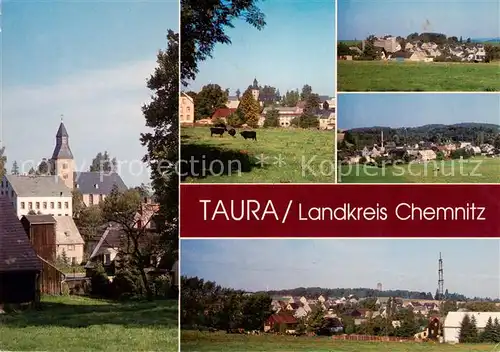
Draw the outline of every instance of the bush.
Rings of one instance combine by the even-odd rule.
[[[163,298],[172,298],[176,297],[176,295],[175,291],[172,286],[172,284],[171,277],[167,275],[162,275],[153,279],[152,284],[152,290],[155,296]]]
[[[61,289],[62,295],[67,296],[71,295],[70,294],[70,291],[69,286],[67,282],[64,282],[60,285],[62,286]]]
[[[142,295],[144,291],[142,281],[140,275],[129,268],[123,268],[118,271],[113,279],[112,286],[113,294],[115,298],[120,299],[129,299],[138,296]]]
[[[109,279],[101,263],[98,263],[97,267],[93,271],[91,277],[91,294],[95,296],[102,297],[109,297],[110,293],[110,284]]]

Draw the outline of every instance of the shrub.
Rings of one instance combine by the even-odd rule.
[[[98,263],[97,267],[93,271],[91,275],[91,294],[95,296],[104,297],[109,297],[110,293],[110,284],[109,279],[102,265],[102,263]]]

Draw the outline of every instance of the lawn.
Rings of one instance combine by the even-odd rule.
[[[355,91],[500,91],[500,63],[435,63],[371,61],[338,61],[338,91],[342,92]]]
[[[424,164],[418,164],[402,165],[391,167],[380,168],[372,166],[356,165],[344,165],[340,167],[339,175],[341,183],[500,183],[500,158],[475,157],[465,161],[453,160],[435,162],[431,162]]]
[[[0,351],[133,351],[178,351],[178,301],[157,301],[149,302],[117,303],[74,296],[61,296],[59,297],[45,297],[42,301],[42,309],[25,311],[0,315]]]
[[[181,152],[184,163],[182,168],[183,176],[183,182],[211,183],[334,183],[335,162],[334,157],[334,131],[328,131],[278,128],[274,129],[257,129],[257,141],[251,140],[246,140],[240,136],[238,131],[234,138],[225,133],[222,137],[215,136],[211,137],[209,127],[182,127],[181,132]]]
[[[495,350],[493,345],[455,345],[431,343],[367,342],[343,341],[335,341],[326,337],[293,337],[270,335],[230,335],[223,333],[215,333],[192,331],[181,331],[181,350],[203,352],[214,351],[231,352],[236,351],[240,352],[249,351],[278,351],[297,352],[302,351],[327,352],[384,352],[388,351],[393,352],[475,352],[486,351],[491,352]]]

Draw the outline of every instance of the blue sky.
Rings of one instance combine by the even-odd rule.
[[[313,239],[299,240],[277,239],[278,240],[241,239],[237,240],[181,240],[181,271],[183,275],[200,277],[228,287],[250,290],[280,289],[300,287],[350,288],[357,287],[376,288],[377,283],[381,282],[384,289],[405,289],[435,293],[438,279],[437,275],[439,252],[443,253],[444,285],[450,292],[458,292],[471,296],[479,296],[500,297],[500,241],[487,239],[467,240],[452,239],[448,240],[403,239],[399,240],[383,239],[331,239],[317,240]]]
[[[498,22],[500,14],[500,2],[496,0],[441,0],[437,1],[425,0],[379,0],[375,1],[363,0],[338,0],[338,40],[365,39],[369,34],[380,35],[395,35],[406,36],[415,32],[437,32],[452,36],[468,38],[488,38],[500,36],[500,28]]]
[[[382,126],[397,128],[398,127],[414,127],[429,124],[453,124],[465,122],[475,122],[500,124],[500,95],[496,94],[434,94],[405,93],[401,94],[338,94],[338,128],[347,129],[363,127]]]
[[[106,150],[122,162],[120,173],[129,187],[149,181],[148,171],[141,167],[139,161],[146,151],[139,143],[139,133],[146,130],[141,105],[149,100],[150,92],[146,87],[146,80],[155,69],[157,51],[167,47],[166,35],[169,28],[178,31],[179,1],[88,1],[42,1],[36,2],[4,1],[2,12],[2,108],[0,131],[0,139],[6,147],[9,172],[11,163],[15,160],[29,168],[30,161],[39,162],[42,158],[51,156],[55,143],[55,137],[62,113],[70,138],[70,143],[78,170],[87,169],[92,159],[98,152]]]
[[[197,77],[189,89],[197,91],[203,86],[210,83],[218,84],[225,89],[229,88],[232,96],[238,87],[243,92],[257,78],[259,84],[275,86],[284,94],[286,90],[301,89],[304,84],[312,85],[313,91],[321,95],[334,95],[334,87],[335,9],[333,0],[267,0],[258,4],[266,17],[267,25],[261,32],[242,21],[235,21],[235,28],[227,31],[232,41],[232,45],[217,45],[212,58],[202,63]]]

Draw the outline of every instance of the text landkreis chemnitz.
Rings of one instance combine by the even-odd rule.
[[[203,208],[203,220],[210,221],[222,219],[229,221],[253,221],[274,220],[284,223],[289,219],[295,218],[301,221],[383,221],[396,219],[402,221],[486,221],[486,207],[477,205],[473,203],[466,203],[460,206],[423,206],[410,202],[404,202],[390,208],[384,206],[378,203],[372,206],[356,206],[350,203],[345,203],[334,206],[310,206],[297,201],[291,200],[285,203],[270,200],[262,201],[252,199],[240,200],[214,201],[206,199],[199,200]]]

